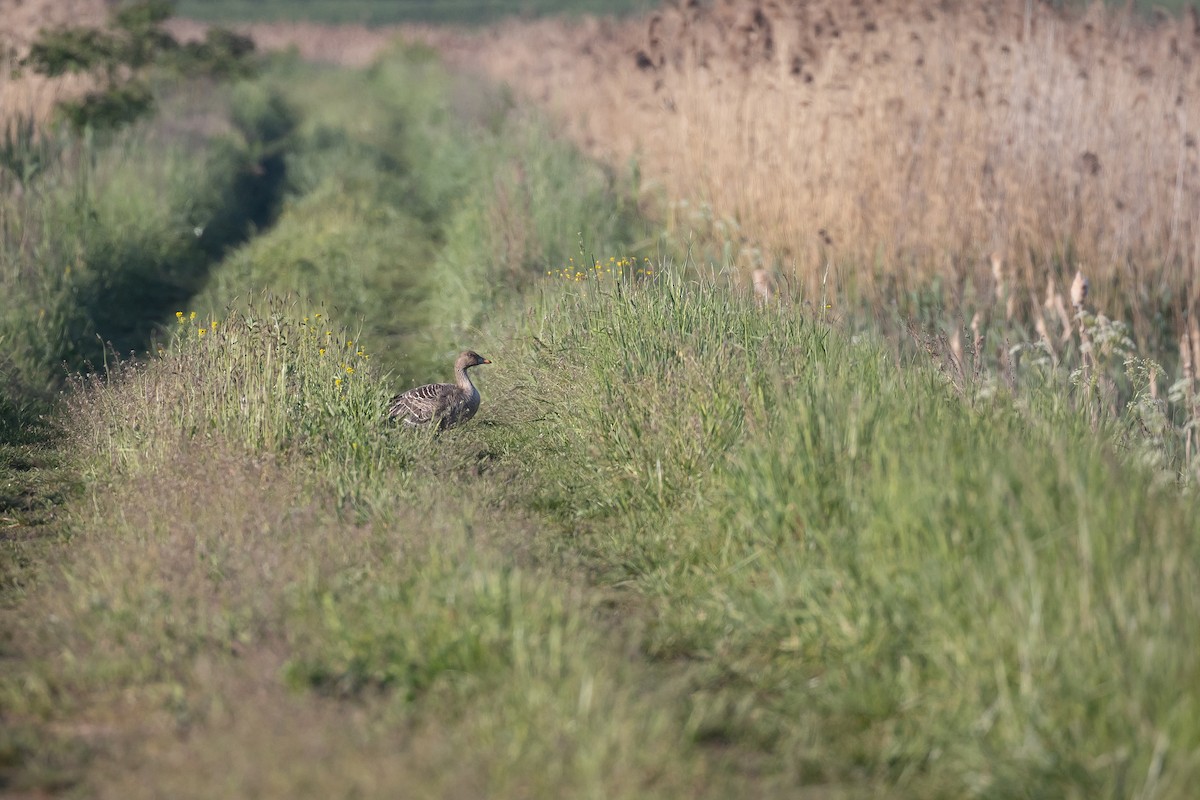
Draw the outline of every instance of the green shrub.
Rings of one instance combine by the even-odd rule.
[[[81,98],[61,100],[58,106],[74,130],[116,130],[146,116],[155,108],[155,99],[148,82],[150,69],[157,65],[173,66],[193,76],[207,74],[223,78],[249,75],[253,70],[247,57],[254,51],[251,39],[218,29],[209,30],[204,41],[182,46],[161,27],[171,14],[172,4],[167,0],[139,0],[118,6],[113,12],[107,29],[68,27],[42,31],[21,63],[42,75],[56,77],[70,73],[91,75],[98,85]]]

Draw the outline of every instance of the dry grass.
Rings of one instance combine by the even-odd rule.
[[[294,49],[300,57],[310,61],[359,68],[369,65],[397,36],[397,29],[390,27],[368,27],[361,25],[343,25],[335,26],[304,22],[288,23],[249,23],[227,26],[253,39],[258,49],[276,51]],[[187,19],[172,19],[165,27],[181,41],[201,39],[209,24]]]
[[[69,25],[103,25],[115,0],[0,0],[0,18],[5,22],[0,28],[0,135],[6,119],[22,115],[40,121],[48,119],[58,101],[83,92],[88,86],[87,80],[79,75],[50,79],[18,70],[17,63],[26,53],[40,30]],[[352,67],[366,67],[397,36],[397,29],[384,27],[369,28],[359,25],[330,26],[302,23],[251,24],[235,26],[238,31],[253,38],[259,48],[266,50],[285,50],[293,48],[306,60]],[[209,24],[178,18],[167,22],[166,30],[181,41],[201,39]]]
[[[708,6],[680,2],[638,21],[540,22],[506,27],[475,37],[443,33],[437,42],[452,59],[484,70],[557,113],[577,144],[622,169],[635,157],[648,182],[676,201],[669,220],[679,231],[732,237],[746,251],[738,262],[747,277],[757,265],[797,274],[809,296],[818,293],[828,263],[841,289],[880,304],[938,282],[946,300],[961,306],[1006,305],[1025,320],[1050,278],[1064,291],[1080,264],[1091,277],[1095,304],[1117,314],[1128,311],[1140,336],[1155,334],[1153,316],[1193,306],[1200,259],[1200,169],[1196,144],[1200,123],[1200,28],[1194,14],[1153,27],[1098,5],[1071,18],[1038,3],[988,2],[947,9],[907,1],[794,3],[723,0]],[[999,296],[989,256],[1000,255],[1005,296]]]
[[[48,118],[58,100],[81,93],[87,86],[86,79],[77,76],[50,79],[26,73],[21,75],[17,69],[17,61],[24,56],[39,30],[70,24],[103,24],[110,3],[105,0],[0,0],[0,19],[4,19],[0,31],[0,136],[9,119],[21,116],[44,120]]]

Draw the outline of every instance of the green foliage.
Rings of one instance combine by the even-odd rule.
[[[61,111],[74,129],[116,130],[144,117],[155,108],[154,96],[148,84],[148,70],[155,65],[173,66],[192,75],[207,74],[223,78],[249,75],[252,68],[247,57],[254,51],[250,39],[227,31],[211,29],[203,42],[182,46],[160,26],[170,17],[172,5],[168,0],[139,0],[119,6],[113,13],[107,29],[72,27],[43,31],[21,63],[40,74],[55,77],[70,73],[91,75],[100,85],[80,98],[60,101]]]
[[[48,167],[57,161],[61,153],[61,143],[52,136],[40,131],[32,116],[15,114],[6,121],[0,145],[0,187],[17,186],[23,187],[29,184]]]
[[[592,246],[623,247],[647,234],[617,182],[550,137],[536,120],[514,110],[510,99],[444,70],[426,49],[402,49],[361,76],[285,61],[269,76],[303,117],[287,167],[292,193],[280,225],[233,256],[197,300],[197,307],[218,315],[229,304],[263,290],[296,294],[364,320],[383,366],[400,370],[404,380],[443,380],[447,355],[470,344],[471,332],[491,310],[516,296],[579,245],[580,235]]]
[[[152,92],[146,85],[131,80],[121,85],[113,86],[102,92],[90,92],[82,99],[75,101],[61,101],[60,106],[63,114],[74,129],[79,132],[89,127],[101,130],[111,130],[123,127],[143,117],[154,109],[154,98]]]
[[[1200,668],[1189,620],[1200,608],[1191,589],[1200,557],[1190,523],[1196,504],[1156,471],[1113,458],[1113,425],[1095,432],[1085,412],[1063,412],[1052,388],[1027,393],[1018,405],[1002,397],[966,405],[940,375],[917,363],[898,368],[875,342],[849,340],[786,309],[759,310],[704,282],[691,285],[670,274],[649,282],[614,281],[605,275],[576,283],[546,303],[533,331],[541,344],[519,360],[538,367],[514,383],[534,385],[563,441],[544,461],[535,454],[555,439],[542,436],[512,459],[533,466],[523,493],[569,522],[592,520],[577,545],[607,583],[633,587],[654,600],[646,651],[667,663],[694,663],[688,727],[697,738],[758,747],[796,784],[863,785],[865,793],[907,796],[1121,796],[1149,772],[1167,795],[1183,797],[1200,764],[1188,754],[1200,739],[1193,711],[1200,698],[1177,688],[1193,685]],[[1178,770],[1162,773],[1163,748],[1170,748]],[[1097,764],[1096,753],[1120,754]]]
[[[102,366],[109,348],[124,354],[145,348],[153,328],[203,284],[208,267],[231,246],[271,220],[283,183],[287,124],[278,101],[259,97],[255,103],[274,111],[265,117],[243,112],[242,136],[211,137],[190,142],[172,141],[162,125],[131,131],[104,145],[86,137],[75,146],[73,163],[51,163],[24,192],[0,197],[0,221],[4,234],[0,250],[0,335],[6,379],[2,394],[18,405],[59,388],[68,370]],[[229,114],[226,101],[215,95],[192,94],[174,124],[194,125],[206,115]]]
[[[253,40],[222,27],[214,26],[207,29],[203,40],[186,42],[173,52],[170,66],[184,75],[208,75],[218,80],[226,80],[251,77],[257,70],[257,65],[251,58],[255,51]]]

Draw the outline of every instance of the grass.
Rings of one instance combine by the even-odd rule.
[[[317,22],[377,25],[420,22],[444,24],[485,25],[510,17],[526,17],[556,14],[616,14],[647,10],[652,4],[647,0],[625,0],[602,2],[595,0],[507,0],[503,2],[481,2],[477,0],[402,0],[398,2],[382,2],[378,0],[356,0],[333,2],[326,0],[277,0],[249,3],[244,0],[184,0],[175,7],[181,16],[202,20],[223,22],[244,21],[289,21],[301,19]]]
[[[143,347],[149,334],[182,301],[203,286],[207,268],[228,249],[246,238],[252,227],[270,221],[283,177],[280,157],[272,151],[287,134],[286,111],[248,90],[231,101],[196,88],[165,111],[174,123],[150,125],[108,144],[87,139],[71,144],[54,164],[27,184],[6,182],[0,212],[4,236],[0,252],[0,284],[6,296],[0,311],[0,341],[5,347],[2,365],[10,391],[38,394],[61,386],[68,370],[102,366],[106,347],[121,354]],[[216,121],[222,103],[237,102],[237,111],[226,121]],[[205,133],[215,123],[217,132]]]
[[[55,545],[7,591],[0,679],[0,781],[6,790],[114,796],[357,796],[842,797],[1189,797],[1200,767],[1196,501],[1170,464],[1143,459],[1122,408],[1073,402],[1054,380],[995,385],[946,371],[836,322],[823,306],[756,302],[713,269],[656,246],[622,183],[584,161],[506,98],[445,73],[424,51],[396,51],[364,73],[282,64],[240,102],[293,109],[297,125],[281,154],[287,189],[273,224],[222,257],[199,294],[162,315],[154,354],[80,381],[66,401],[60,454],[79,489],[54,524]],[[406,432],[380,419],[387,396],[414,380],[444,377],[449,354],[472,345],[495,362],[477,371],[484,404],[473,422],[440,435]]]
[[[485,316],[514,297],[549,266],[565,263],[574,249],[632,245],[646,253],[653,239],[622,184],[581,157],[501,93],[482,90],[473,79],[446,73],[429,49],[402,50],[363,73],[320,68],[286,60],[269,78],[303,116],[296,149],[287,164],[291,190],[277,227],[228,259],[193,304],[210,316],[264,291],[294,294],[365,322],[361,333],[373,339],[376,359],[407,381],[442,380],[452,354],[472,343]],[[356,93],[366,91],[373,101],[365,110]],[[360,120],[352,129],[343,123],[349,114]],[[301,92],[296,77],[307,76]]]
[[[758,745],[795,784],[838,785],[905,796],[1124,795],[1140,791],[1181,797],[1198,764],[1181,750],[1178,778],[1162,773],[1165,743],[1197,740],[1191,705],[1172,689],[1192,683],[1197,670],[1186,619],[1197,546],[1188,526],[1195,499],[1178,495],[1169,476],[1113,460],[1111,439],[1048,393],[1023,397],[1023,409],[1001,397],[963,404],[939,374],[917,363],[898,368],[877,343],[857,343],[802,317],[733,306],[715,289],[666,279],[639,289],[591,294],[563,316],[551,315],[539,335],[567,361],[589,365],[562,386],[584,448],[573,471],[557,460],[553,472],[582,478],[565,492],[591,499],[567,505],[574,515],[593,507],[605,522],[579,544],[605,583],[630,587],[654,603],[644,648],[655,660],[692,663],[686,726],[699,741]]]
[[[967,405],[931,367],[895,365],[877,342],[853,342],[805,316],[728,302],[715,286],[690,285],[669,271],[659,278],[600,279],[551,287],[517,337],[492,356],[505,370],[487,382],[480,424],[436,438],[400,436],[377,417],[387,388],[367,368],[347,379],[313,344],[301,309],[258,309],[262,319],[232,317],[204,335],[188,320],[162,361],[77,396],[78,419],[98,414],[105,424],[80,426],[74,449],[97,456],[67,571],[38,594],[40,612],[62,622],[19,627],[23,648],[71,657],[32,661],[18,706],[42,715],[99,703],[113,690],[155,723],[147,730],[118,730],[155,755],[179,736],[204,764],[228,751],[220,731],[267,722],[229,710],[247,703],[244,668],[273,674],[293,725],[323,713],[375,743],[416,726],[422,747],[457,742],[463,773],[502,793],[687,794],[734,779],[771,787],[832,786],[847,794],[1124,796],[1130,790],[1184,797],[1195,772],[1194,677],[1195,502],[1154,471],[1114,458],[1110,437],[1043,397],[1024,410],[1001,398]],[[234,774],[230,792],[260,784],[291,787],[264,752],[258,769]],[[424,778],[401,771],[371,794]],[[563,581],[578,571],[594,577],[582,588]],[[535,397],[542,423],[525,417]],[[624,621],[605,623],[611,603]],[[369,724],[346,716],[362,706]]]
[[[1197,181],[1193,117],[1175,102],[1195,84],[1194,36],[1188,15],[1153,26],[1098,4],[1066,14],[1039,4],[993,13],[973,4],[914,16],[906,4],[880,3],[863,14],[838,2],[772,9],[756,18],[749,2],[685,11],[668,6],[646,19],[619,24],[602,34],[620,46],[600,46],[594,25],[550,22],[511,28],[452,52],[551,111],[576,143],[617,170],[639,174],[644,196],[674,235],[749,284],[752,270],[762,267],[809,301],[828,287],[850,317],[898,318],[947,332],[978,315],[990,355],[1002,340],[1035,342],[1037,308],[1055,292],[1065,294],[1078,268],[1091,279],[1094,306],[1132,326],[1133,337],[1145,354],[1169,364],[1195,294]]]

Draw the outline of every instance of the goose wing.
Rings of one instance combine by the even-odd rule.
[[[440,427],[444,429],[455,425],[461,422],[465,422],[474,416],[479,406],[479,397],[477,392],[467,392],[456,386],[456,391],[452,397],[447,398],[446,404],[439,415]]]
[[[420,386],[395,396],[391,401],[388,408],[388,417],[393,418],[400,418],[407,424],[413,426],[427,424],[434,420],[445,416],[447,411],[455,404],[456,396],[461,391],[453,384],[429,384]]]

